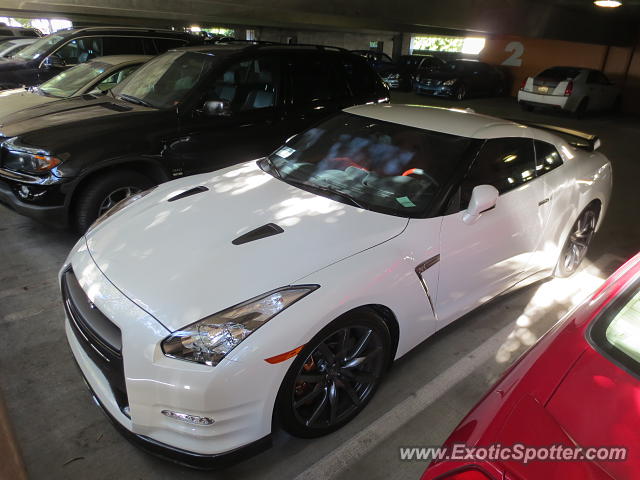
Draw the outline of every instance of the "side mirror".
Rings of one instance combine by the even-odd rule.
[[[469,205],[463,216],[463,222],[470,225],[476,222],[482,213],[495,207],[499,194],[498,190],[494,187],[490,185],[480,185],[473,189]]]
[[[203,107],[202,112],[205,116],[231,116],[231,111],[230,106],[228,101],[222,100],[212,100],[210,101],[206,101]]]
[[[62,68],[66,67],[66,63],[65,60],[55,55],[51,55],[47,57],[46,57],[43,63],[43,65],[47,68]]]

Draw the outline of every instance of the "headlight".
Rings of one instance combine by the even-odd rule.
[[[446,86],[450,86],[456,83],[457,79],[451,79],[443,82],[442,85]]]
[[[273,291],[207,317],[177,331],[162,341],[161,347],[165,355],[169,357],[215,366],[232,350],[252,333],[282,311],[319,287],[318,285],[297,285],[283,288]]]
[[[130,196],[125,198],[116,204],[110,209],[101,216],[97,218],[87,231],[87,233],[114,214],[122,210],[126,207],[138,200],[139,200],[153,191],[157,187],[153,187],[149,189]]]
[[[41,149],[37,148],[29,147],[19,144],[17,138],[13,138],[3,143],[6,150],[3,162],[3,167],[10,170],[27,173],[37,174],[46,172],[63,162],[58,158]]]

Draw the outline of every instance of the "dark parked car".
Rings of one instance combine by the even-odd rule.
[[[420,72],[430,72],[435,69],[439,69],[443,67],[446,62],[432,55],[403,55],[394,64],[386,66],[379,73],[391,89],[399,89],[405,91],[412,91],[416,75]]]
[[[488,96],[501,95],[505,88],[505,78],[501,71],[492,66],[485,63],[472,60],[453,60],[445,64],[441,69],[428,72],[420,72],[417,77],[415,87],[416,93],[452,97],[462,100],[468,96]]]
[[[68,68],[100,56],[129,54],[148,55],[156,55],[171,49],[188,45],[202,43],[202,38],[185,33],[139,28],[117,27],[90,27],[86,28],[64,30],[41,38],[23,49],[10,59],[0,59],[0,89],[38,85]]]
[[[24,110],[5,119],[0,129],[0,202],[25,215],[56,224],[69,224],[81,232],[86,230],[96,218],[125,197],[170,179],[219,169],[241,161],[264,157],[292,135],[348,106],[368,102],[383,102],[389,99],[389,89],[362,58],[337,48],[308,46],[226,44],[174,50],[152,59],[106,95],[78,97]]]
[[[388,67],[393,65],[393,61],[386,53],[369,50],[352,50],[351,53],[364,57],[369,64],[375,71],[379,73],[383,71]]]

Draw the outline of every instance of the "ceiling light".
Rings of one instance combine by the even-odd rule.
[[[610,8],[614,8],[618,7],[622,5],[622,2],[618,0],[594,0],[594,4],[599,7]]]

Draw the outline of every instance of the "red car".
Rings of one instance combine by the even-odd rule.
[[[423,475],[422,480],[549,480],[640,479],[640,253],[621,267],[586,301],[571,312],[510,368],[454,430]]]

